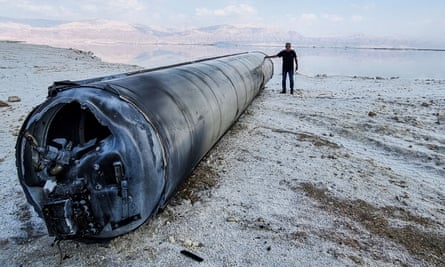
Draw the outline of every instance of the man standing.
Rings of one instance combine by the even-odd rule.
[[[285,44],[285,49],[281,51],[277,54],[272,56],[266,56],[266,58],[269,58],[282,57],[282,89],[281,93],[286,93],[286,78],[287,74],[289,76],[290,86],[290,93],[293,94],[294,82],[294,60],[295,62],[295,73],[298,69],[298,63],[297,56],[296,52],[292,49],[291,50],[291,46],[290,42]]]

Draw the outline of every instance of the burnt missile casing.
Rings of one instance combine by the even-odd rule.
[[[59,239],[93,239],[110,238],[129,232],[139,226],[162,207],[166,205],[168,200],[206,154],[238,118],[273,75],[273,65],[271,59],[265,59],[263,53],[252,52],[207,59],[170,66],[79,81],[68,81],[56,82],[50,87],[47,100],[32,111],[21,128],[16,145],[16,160],[19,179],[28,201],[45,221],[49,234]]]

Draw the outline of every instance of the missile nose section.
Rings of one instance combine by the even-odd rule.
[[[16,161],[19,179],[28,201],[45,221],[49,234],[59,239],[90,239],[111,238],[134,230],[166,204],[177,188],[193,170],[202,158],[237,119],[272,76],[273,66],[271,60],[265,60],[263,53],[245,53],[172,66],[73,82],[69,81],[57,82],[49,88],[48,99],[32,111],[21,128],[16,145]]]

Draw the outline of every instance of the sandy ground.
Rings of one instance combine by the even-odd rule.
[[[0,266],[7,266],[445,266],[445,80],[425,80],[363,77],[297,76],[297,90],[294,96],[280,94],[280,77],[278,72],[241,118],[209,153],[170,204],[158,215],[133,232],[105,243],[87,244],[74,241],[64,241],[55,244],[53,238],[48,236],[43,222],[26,202],[16,175],[14,149],[17,132],[27,114],[46,97],[46,87],[56,80],[81,79],[135,70],[139,67],[104,63],[90,54],[72,50],[0,42],[0,100],[9,105],[0,109],[0,179]],[[180,253],[183,249],[204,259],[201,263]],[[7,102],[9,96],[19,96],[21,102]]]

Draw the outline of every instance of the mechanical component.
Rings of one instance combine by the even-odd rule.
[[[153,69],[85,80],[56,82],[49,89],[49,98],[32,111],[22,126],[16,145],[16,154],[19,179],[28,200],[45,221],[49,234],[59,239],[77,239],[108,238],[129,232],[139,226],[166,204],[177,188],[191,172],[202,158],[237,119],[273,75],[273,63],[261,53],[255,52],[220,57]]]

